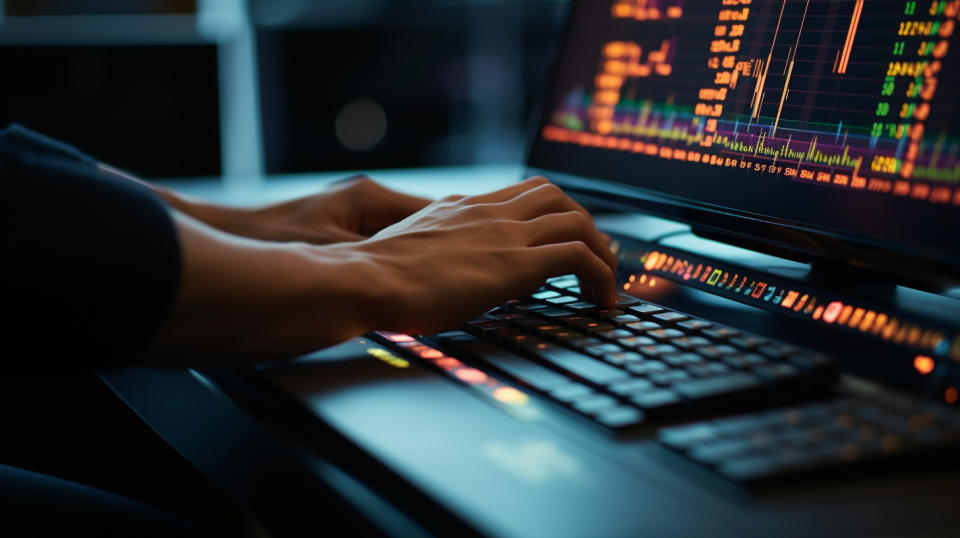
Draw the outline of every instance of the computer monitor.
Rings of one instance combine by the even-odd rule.
[[[803,259],[833,260],[936,285],[955,280],[960,273],[960,60],[958,27],[960,0],[942,1],[829,2],[804,0],[591,0],[575,2],[529,159],[530,166],[594,203],[611,207],[646,210],[690,222],[696,230]]]

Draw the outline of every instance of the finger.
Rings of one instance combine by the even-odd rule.
[[[575,241],[567,243],[557,243],[529,248],[525,252],[529,257],[527,267],[538,270],[543,278],[574,273],[581,282],[587,285],[581,289],[592,289],[590,300],[603,307],[612,308],[616,302],[615,275],[609,266],[592,252],[584,242]]]
[[[499,190],[488,193],[470,197],[470,203],[498,203],[510,200],[520,194],[529,190],[550,183],[547,179],[541,176],[534,176]]]
[[[368,199],[363,201],[363,219],[359,227],[359,232],[367,235],[371,235],[386,227],[403,219],[431,204],[433,200],[392,190],[378,184],[369,191]]]
[[[589,212],[566,194],[557,185],[547,183],[521,193],[512,199],[498,204],[511,213],[510,216],[521,220],[527,220],[536,218],[544,214],[569,211],[577,211],[589,217]],[[594,226],[591,221],[590,226]]]
[[[609,249],[609,244],[593,226],[590,218],[577,211],[569,211],[562,213],[552,213],[521,223],[526,230],[529,246],[578,241],[585,243],[595,255],[606,263],[610,269],[615,271],[617,266],[617,259],[614,253]]]

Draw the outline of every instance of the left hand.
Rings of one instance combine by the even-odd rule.
[[[297,241],[321,245],[335,243],[360,241],[401,220],[430,204],[432,200],[393,191],[364,176],[356,176],[334,184],[327,191],[273,205],[251,209],[227,209],[215,206],[195,208],[194,216],[221,230],[240,236],[271,241]]]

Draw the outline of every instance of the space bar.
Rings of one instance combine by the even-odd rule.
[[[557,373],[535,363],[530,360],[488,343],[480,340],[461,342],[451,342],[450,346],[481,359],[510,375],[540,390],[545,390],[568,383],[568,379]]]

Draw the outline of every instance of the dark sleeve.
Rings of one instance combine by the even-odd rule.
[[[101,369],[125,365],[150,344],[173,304],[179,286],[181,259],[177,235],[168,208],[149,189],[98,170],[94,160],[72,148],[16,126],[0,132],[0,219],[3,274],[0,295],[5,328],[0,361],[0,369],[50,372]]]

